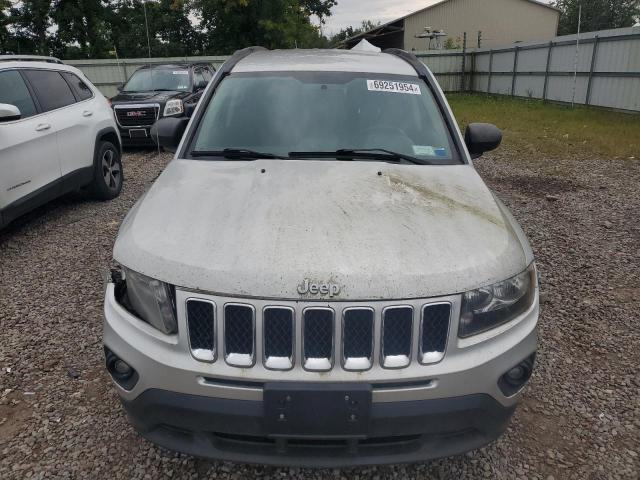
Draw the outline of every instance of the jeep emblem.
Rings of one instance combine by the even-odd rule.
[[[330,297],[334,297],[340,293],[340,286],[334,283],[318,283],[312,282],[308,279],[305,279],[302,284],[298,285],[297,290],[300,295],[307,295],[305,294],[317,295],[319,294],[324,296],[327,295]]]

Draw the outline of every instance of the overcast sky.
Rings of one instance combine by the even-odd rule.
[[[431,5],[438,2],[440,0],[338,0],[338,5],[332,9],[332,15],[327,19],[325,27],[323,28],[325,35],[330,35],[335,33],[348,26],[359,26],[362,20],[369,20],[385,23]],[[548,2],[551,0],[540,0]]]

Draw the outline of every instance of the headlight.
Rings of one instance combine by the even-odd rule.
[[[163,116],[168,116],[177,115],[183,113],[184,109],[182,100],[177,99],[173,99],[167,101],[164,109]]]
[[[508,322],[528,309],[533,302],[536,283],[536,274],[534,262],[525,271],[508,279],[489,286],[470,291],[463,294],[458,336],[464,338],[486,331]]]
[[[131,307],[140,318],[159,330],[166,334],[172,334],[177,332],[177,324],[175,312],[175,306],[173,290],[171,286],[158,280],[153,279],[141,274],[124,268],[127,296]]]

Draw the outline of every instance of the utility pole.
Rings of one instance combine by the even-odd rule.
[[[576,40],[576,48],[574,60],[574,78],[572,92],[572,99],[571,103],[572,109],[574,106],[576,89],[577,75],[578,63],[579,47],[579,43],[581,23],[581,4],[579,4],[578,24]]]

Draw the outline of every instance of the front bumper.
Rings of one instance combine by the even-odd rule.
[[[412,462],[459,454],[482,446],[498,438],[507,427],[516,406],[504,407],[487,395],[470,395],[461,397],[403,402],[373,403],[368,437],[364,439],[277,439],[268,436],[264,424],[262,402],[232,400],[183,394],[150,388],[133,401],[122,402],[132,424],[145,438],[163,447],[195,456],[246,463],[316,467],[333,467]]]
[[[133,316],[119,305],[115,298],[113,285],[109,283],[105,298],[104,344],[106,348],[133,367],[139,375],[137,383],[129,391],[115,385],[131,422],[144,437],[160,445],[197,456],[251,463],[327,467],[331,466],[410,462],[457,454],[479,447],[496,439],[506,428],[520,395],[505,396],[498,385],[499,377],[536,351],[538,306],[537,297],[532,308],[511,324],[482,335],[482,341],[457,338],[457,328],[452,328],[447,353],[440,363],[401,370],[373,369],[367,372],[346,372],[337,368],[330,372],[306,372],[299,368],[289,372],[266,371],[259,363],[248,369],[230,367],[221,360],[214,363],[199,362],[190,355],[187,341],[180,335],[166,336]],[[369,424],[365,438],[277,439],[269,435],[265,425],[264,389],[267,382],[289,382],[310,383],[368,384],[373,391]],[[191,294],[177,290],[179,332],[186,332],[183,303]],[[453,305],[452,318],[459,317],[459,299],[452,296],[447,298]]]

